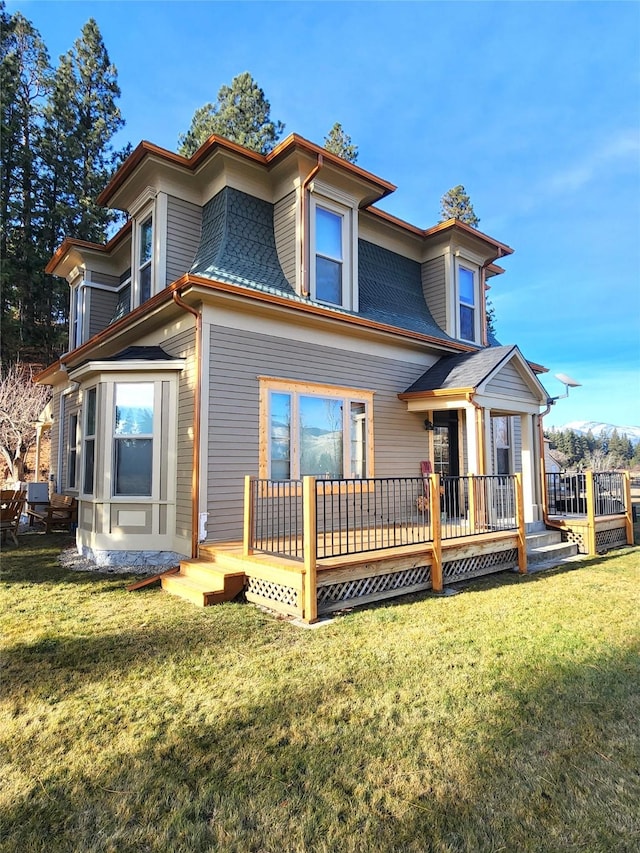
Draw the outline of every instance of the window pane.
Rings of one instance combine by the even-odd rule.
[[[87,435],[95,435],[96,411],[96,388],[88,390],[87,395],[86,431]]]
[[[351,467],[350,476],[354,478],[362,478],[366,476],[366,449],[367,445],[366,434],[366,407],[364,403],[351,402]]]
[[[152,481],[152,439],[142,439],[120,438],[115,441],[115,495],[150,496]]]
[[[316,207],[316,253],[338,260],[342,260],[342,218],[341,216],[320,207]]]
[[[140,269],[140,303],[142,303],[151,297],[151,265],[150,263]]]
[[[317,256],[316,261],[316,299],[322,301],[340,305],[342,304],[342,264],[328,259]]]
[[[289,394],[283,394],[273,393],[271,399],[270,438],[271,458],[270,463],[271,479],[278,480],[290,479],[291,473],[290,455],[291,421],[291,398]]]
[[[472,271],[463,267],[459,267],[459,281],[460,301],[472,306],[475,305],[474,282],[474,275]]]
[[[76,485],[77,440],[78,416],[79,415],[75,414],[70,416],[69,424],[68,447],[68,467],[67,484],[70,489],[75,489]]]
[[[150,218],[140,226],[140,247],[139,264],[142,265],[151,260],[152,254],[152,219]]]
[[[154,388],[152,383],[122,383],[115,386],[115,403],[116,407],[115,428],[115,435],[153,435],[153,402]]]
[[[339,478],[343,477],[343,431],[342,400],[317,397],[299,396],[300,435],[300,476],[311,475],[320,477]]]
[[[93,494],[94,488],[94,463],[95,443],[93,439],[85,440],[84,453],[84,469],[83,492],[86,494]]]
[[[462,339],[471,341],[474,340],[474,309],[461,304],[460,309],[460,334]]]

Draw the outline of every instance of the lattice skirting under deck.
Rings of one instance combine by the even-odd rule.
[[[609,529],[596,531],[596,548],[599,552],[614,548],[624,547],[627,543],[626,527]]]
[[[518,552],[516,548],[494,553],[488,553],[451,561],[443,563],[443,583],[450,583],[500,571],[504,571],[518,566]]]
[[[427,589],[431,587],[431,570],[429,566],[423,566],[391,573],[350,580],[319,587],[317,591],[318,613],[321,614],[382,599]]]
[[[248,576],[245,594],[248,600],[280,612],[285,612],[298,616],[301,611],[301,603],[299,599],[299,592],[294,588],[259,578]]]
[[[586,535],[578,530],[563,530],[561,532],[563,542],[573,543],[577,545],[578,553],[583,554],[588,554],[589,550]]]

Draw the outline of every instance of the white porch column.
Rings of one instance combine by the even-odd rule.
[[[467,472],[461,472],[476,474],[480,473],[479,467],[480,463],[480,454],[478,444],[478,434],[476,416],[476,408],[472,405],[464,406],[465,416],[466,449],[467,453]]]
[[[533,416],[529,414],[520,415],[522,451],[522,472],[524,507],[525,523],[532,523],[542,519],[541,509],[537,498],[538,492],[536,487],[535,464],[535,432],[533,426]]]

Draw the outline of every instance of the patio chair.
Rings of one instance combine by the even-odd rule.
[[[18,545],[17,533],[26,499],[26,492],[22,490],[2,490],[0,493],[0,528],[2,541],[6,541],[7,535],[11,536],[15,544]]]

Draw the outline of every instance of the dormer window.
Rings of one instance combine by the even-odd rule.
[[[151,215],[140,225],[139,232],[138,284],[139,298],[139,305],[149,299],[152,293],[152,266],[153,244],[153,219]]]
[[[336,212],[317,205],[316,210],[316,259],[315,298],[320,301],[338,305],[343,305],[343,241],[344,217]]]
[[[459,264],[458,269],[459,324],[459,337],[464,340],[476,342],[477,338],[476,320],[477,310],[477,288],[476,284],[477,272],[469,268]]]
[[[357,217],[352,199],[331,187],[320,185],[316,182],[311,196],[310,213],[310,295],[313,300],[332,306],[337,306],[350,310],[357,310],[358,303],[357,280]]]

